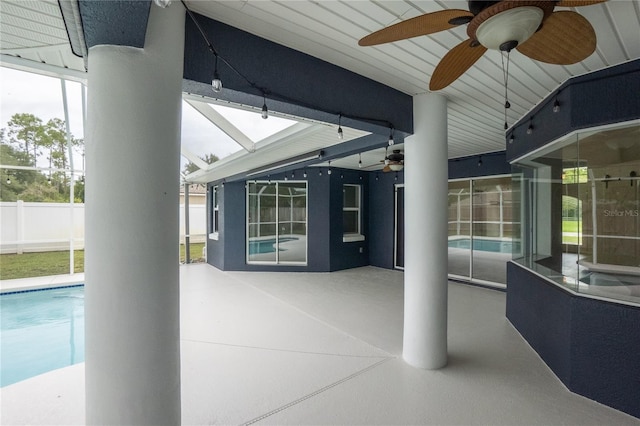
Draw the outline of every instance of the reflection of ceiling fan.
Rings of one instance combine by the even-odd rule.
[[[591,55],[596,48],[596,34],[588,20],[578,13],[571,11],[554,11],[555,6],[574,7],[601,3],[607,0],[557,0],[535,1],[521,0],[485,1],[469,0],[469,11],[458,9],[450,9],[429,13],[386,27],[363,38],[358,42],[362,47],[397,41],[423,35],[431,34],[467,24],[467,34],[469,38],[450,50],[442,59],[435,69],[430,81],[430,90],[439,90],[445,88],[463,74],[489,49],[509,52],[515,48],[521,53],[535,60],[553,64],[566,65],[579,62]]]
[[[393,150],[392,154],[386,155],[383,161],[385,165],[382,171],[385,172],[395,171],[399,171],[403,169],[404,165],[404,154],[398,149]]]

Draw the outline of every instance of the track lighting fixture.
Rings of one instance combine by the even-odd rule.
[[[509,144],[511,144],[514,142],[514,138],[515,139],[513,134],[511,134],[509,138]]]
[[[533,128],[532,119],[531,117],[529,125],[526,132],[529,136],[530,135],[533,133],[534,126]]]
[[[225,180],[223,180],[221,184],[222,187],[226,186],[225,185]]]
[[[331,162],[329,159],[328,165],[329,169],[328,167],[327,174],[330,175],[331,175],[332,172],[330,166],[331,168]]]
[[[379,177],[378,173],[376,173],[375,180],[378,181],[379,181]]]
[[[263,100],[262,113],[261,115],[263,119],[267,119],[268,117],[268,109],[266,105],[266,97],[263,93]]]
[[[361,153],[359,153],[359,158],[358,167],[361,168],[362,168]]]
[[[480,167],[484,164],[483,163],[481,156],[479,156],[478,164],[477,162],[478,167]]]
[[[361,176],[360,174],[359,179],[362,180],[363,178],[362,174]]]
[[[554,103],[553,106],[553,111],[554,113],[558,113],[560,110],[560,104],[557,98],[556,98]]]
[[[212,87],[214,92],[219,93],[222,89],[222,82],[219,77],[218,70],[218,54],[214,54],[215,56],[215,63],[214,74],[212,82]]]
[[[292,172],[291,174],[291,178],[294,179],[295,177],[295,172]]]
[[[321,176],[322,176],[322,171],[320,168],[319,171],[318,175]]]
[[[306,178],[307,178],[307,175],[306,168],[303,173],[303,177]]]
[[[344,176],[341,172],[340,178],[343,179],[344,177]]]
[[[388,143],[388,146],[390,146],[394,145],[395,142],[393,136],[393,127],[390,127],[390,131]]]
[[[6,181],[7,185],[10,185],[11,184],[11,180],[10,177],[7,177]]]
[[[339,116],[338,130],[337,131],[339,140],[343,140],[344,137],[342,128],[341,127],[341,113]]]
[[[398,179],[398,175],[396,171],[394,178],[394,181],[397,181]]]
[[[165,8],[171,5],[172,1],[170,0],[154,0],[154,3],[158,6],[162,8]]]

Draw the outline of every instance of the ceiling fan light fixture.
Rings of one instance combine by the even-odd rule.
[[[400,171],[403,169],[404,165],[401,163],[391,163],[390,165],[389,163],[389,168],[393,171]]]
[[[506,10],[493,16],[480,24],[476,31],[476,37],[479,42],[488,49],[501,50],[509,50],[523,43],[528,39],[536,32],[540,25],[544,16],[544,11],[538,7],[532,6],[522,6]]]

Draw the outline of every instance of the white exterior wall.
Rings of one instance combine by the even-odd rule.
[[[69,204],[63,203],[17,202],[0,202],[0,254],[8,254],[17,253],[21,250],[25,252],[35,252],[69,250],[70,223]],[[191,243],[204,242],[207,230],[206,213],[206,205],[190,205],[190,227]],[[84,249],[84,204],[74,204],[74,249]],[[180,242],[184,243],[184,205],[180,205]]]

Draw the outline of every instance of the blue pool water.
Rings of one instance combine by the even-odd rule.
[[[249,255],[275,252],[275,246],[276,240],[274,237],[273,239],[253,241],[249,241]],[[290,241],[297,240],[297,238],[286,237],[279,239],[280,243]]]
[[[1,347],[0,370],[0,386],[6,386],[49,371],[78,363],[84,361],[84,286],[71,287],[0,295],[0,343]]]
[[[478,238],[473,238],[473,250],[500,253],[512,253],[514,248],[519,252],[519,242],[508,240],[493,240]],[[471,239],[467,238],[460,239],[450,240],[449,239],[448,246],[453,248],[470,249],[471,247]]]

